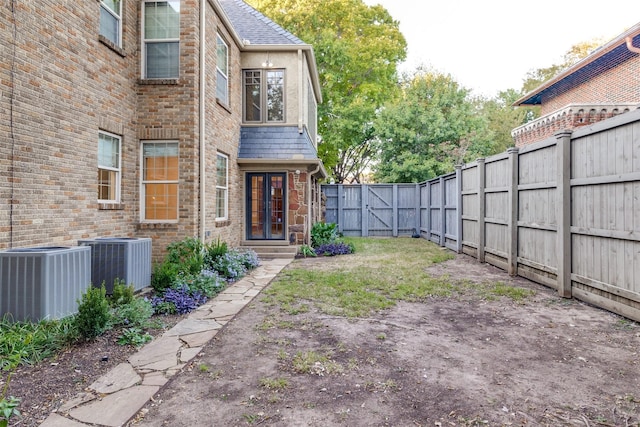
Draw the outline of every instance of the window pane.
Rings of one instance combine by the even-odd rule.
[[[267,108],[268,114],[267,121],[284,121],[284,71],[279,70],[277,71],[267,71]]]
[[[116,190],[117,182],[117,171],[100,169],[98,171],[98,200],[117,201],[117,194]]]
[[[180,1],[167,1],[163,2],[145,2],[145,9],[144,34],[145,39],[178,39],[180,30]]]
[[[245,94],[244,98],[245,108],[245,121],[261,121],[261,93],[260,89],[261,77],[260,71],[245,71]]]
[[[145,184],[145,219],[150,220],[177,220],[178,184]]]
[[[227,189],[216,189],[216,218],[227,218],[227,196],[226,198],[227,193]]]
[[[115,15],[120,16],[121,12],[120,6],[121,4],[121,0],[102,0],[102,4],[106,7]]]
[[[165,42],[163,43],[147,43],[146,48],[146,78],[179,78],[179,42]]]
[[[217,70],[216,93],[216,97],[222,101],[228,104],[228,80],[226,76],[222,74],[220,70]]]
[[[156,143],[144,143],[142,151],[143,159],[143,180],[145,220],[177,220],[178,216],[178,144],[173,142],[160,142]]]
[[[108,11],[107,8],[101,5],[100,10],[100,35],[104,36],[115,44],[119,46],[120,45],[119,34],[119,18],[113,14]]]
[[[227,158],[219,155],[217,158],[217,177],[216,186],[227,187]]]
[[[224,41],[219,35],[217,38],[217,68],[220,69],[225,76],[228,74],[228,48]]]
[[[119,144],[120,142],[118,138],[103,134],[99,134],[98,157],[98,164],[100,167],[119,168],[119,157],[120,149]]]

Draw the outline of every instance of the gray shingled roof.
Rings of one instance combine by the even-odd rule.
[[[294,126],[288,127],[268,127],[242,127],[238,157],[245,159],[277,159],[288,160],[297,159],[314,160],[318,159],[317,152],[306,130],[301,135],[298,131],[298,128]]]
[[[230,20],[236,32],[242,40],[247,40],[253,45],[306,45],[304,42],[272,21],[268,18],[241,0],[218,0]]]

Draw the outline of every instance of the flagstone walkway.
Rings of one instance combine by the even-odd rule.
[[[265,261],[248,275],[230,286],[218,295],[192,313],[158,338],[145,346],[129,358],[127,363],[122,363],[90,385],[87,392],[82,393],[65,403],[47,418],[40,426],[47,427],[78,427],[90,425],[117,427],[122,426],[135,416],[146,403],[175,375],[192,360],[226,323],[266,287],[283,268],[290,263],[292,259],[276,259]]]

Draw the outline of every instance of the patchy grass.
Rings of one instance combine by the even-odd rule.
[[[282,390],[286,389],[289,385],[289,381],[285,378],[277,377],[279,378],[261,378],[259,381],[260,386],[266,389],[271,390]]]
[[[292,359],[292,367],[297,373],[323,376],[326,374],[339,374],[344,371],[343,367],[338,363],[330,359],[329,357],[314,351],[308,351],[304,352],[297,352]]]
[[[453,253],[423,239],[393,238],[346,238],[356,249],[354,254],[319,260],[310,263],[298,262],[281,272],[265,293],[265,302],[279,305],[286,314],[294,315],[309,312],[312,307],[326,314],[349,317],[367,317],[392,307],[399,301],[422,302],[431,297],[446,297],[471,292],[486,300],[494,300],[504,297],[520,303],[536,293],[531,290],[511,286],[501,282],[477,284],[469,281],[455,283],[447,275],[435,278],[427,273],[428,266],[455,258]],[[289,326],[275,324],[277,320],[271,320],[264,328]]]
[[[365,317],[377,312],[393,307],[397,301],[420,302],[432,296],[447,296],[457,291],[456,287],[445,278],[433,278],[425,271],[430,265],[453,258],[453,254],[421,239],[395,239],[349,238],[348,240],[356,249],[356,253],[322,260],[322,262],[332,263],[331,267],[324,266],[320,269],[309,268],[306,264],[295,263],[279,274],[277,278],[265,292],[265,301],[278,304],[286,313],[294,315],[308,312],[312,306],[327,314],[351,317]]]

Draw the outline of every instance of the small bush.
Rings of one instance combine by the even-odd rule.
[[[354,249],[352,245],[347,244],[343,242],[334,243],[324,244],[315,249],[316,255],[330,256],[350,254],[354,252]]]
[[[218,258],[212,267],[224,278],[229,281],[233,281],[237,280],[246,274],[247,268],[244,263],[244,257],[239,251],[231,250],[224,255]]]
[[[155,297],[152,301],[152,305],[154,308],[159,305],[163,307],[166,307],[164,303],[172,303],[175,307],[176,313],[183,314],[190,312],[206,302],[207,301],[207,297],[198,292],[191,293],[186,285],[176,289],[169,289],[160,297]]]
[[[157,292],[162,292],[166,289],[170,288],[174,283],[177,277],[180,272],[180,266],[166,260],[163,263],[155,265],[154,268],[151,281],[151,287]]]
[[[75,321],[78,332],[81,337],[88,340],[92,339],[100,335],[107,329],[110,319],[110,310],[109,303],[106,297],[106,290],[103,285],[99,288],[90,286],[79,302],[78,311],[75,317]]]
[[[133,328],[125,328],[122,332],[118,339],[118,344],[123,345],[130,345],[138,347],[152,340],[153,338],[150,334],[146,332],[139,328],[131,327]]]
[[[214,263],[221,257],[225,255],[228,251],[228,247],[226,242],[222,241],[218,238],[215,242],[212,242],[204,246],[204,268],[211,269]]]
[[[114,285],[112,295],[108,299],[112,307],[116,307],[122,305],[126,305],[130,303],[134,300],[134,289],[133,285],[128,286],[122,281],[118,279],[114,280]]]
[[[149,318],[153,315],[154,310],[150,301],[145,298],[133,298],[130,302],[114,307],[111,312],[110,326],[139,327],[147,327]]]
[[[215,296],[225,288],[226,284],[225,280],[219,276],[219,274],[214,270],[203,270],[199,275],[195,276],[187,275],[178,277],[176,287],[187,286],[191,294],[198,292],[208,298]]]
[[[317,222],[312,226],[311,233],[311,245],[314,249],[323,245],[337,242],[341,236],[340,235],[337,224],[331,223]]]
[[[180,241],[171,244],[167,246],[167,254],[166,261],[177,266],[179,272],[191,274],[198,274],[202,269],[204,265],[204,247],[202,243],[198,238],[188,237]]]

